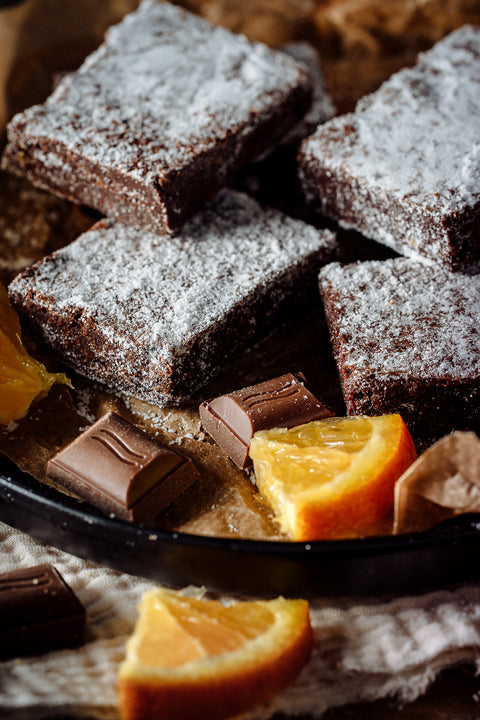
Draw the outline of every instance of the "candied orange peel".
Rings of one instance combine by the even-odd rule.
[[[368,528],[386,516],[393,507],[395,482],[417,457],[414,443],[404,422],[398,413],[376,417],[356,416],[315,421],[290,429],[275,429],[256,432],[252,440],[250,450],[259,491],[271,506],[283,531],[293,540],[337,539],[362,535]]]
[[[127,644],[126,658],[119,670],[120,711],[122,720],[219,720],[236,715],[266,701],[293,681],[309,658],[313,645],[308,601],[280,598],[269,600],[235,601],[227,605],[217,600],[207,600],[163,588],[158,588],[144,594],[140,606],[140,613],[135,630]]]
[[[54,384],[59,383],[72,387],[70,380],[64,373],[50,373],[43,364],[29,354],[22,343],[20,322],[18,316],[9,301],[6,289],[0,283],[0,424],[7,425],[11,422],[20,419],[26,415],[32,403],[46,396]]]

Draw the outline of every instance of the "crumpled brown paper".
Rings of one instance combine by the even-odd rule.
[[[446,519],[470,512],[480,512],[480,440],[474,432],[454,432],[440,440],[424,452],[402,476],[398,481],[395,488],[394,534],[425,530]]]

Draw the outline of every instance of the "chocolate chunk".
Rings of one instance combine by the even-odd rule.
[[[212,437],[225,451],[235,464],[242,468],[251,466],[252,462],[248,454],[251,440],[255,432],[276,427],[294,427],[311,421],[333,416],[332,412],[312,394],[305,384],[304,375],[288,373],[279,377],[224,395],[203,403],[199,408],[202,425]]]
[[[109,412],[100,419],[48,462],[47,476],[104,512],[126,520],[145,523],[151,522],[197,478],[198,474],[191,460],[163,445],[115,413]]]
[[[46,563],[26,569],[20,569],[0,575],[0,659],[5,659],[18,656],[35,654],[58,648],[77,646],[83,642],[86,614],[83,606],[55,568]]]

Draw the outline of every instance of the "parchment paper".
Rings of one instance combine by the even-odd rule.
[[[395,484],[395,510],[394,533],[399,533],[419,531],[427,529],[446,519],[470,512],[480,512],[480,440],[473,432],[454,432],[437,442],[417,459]]]
[[[294,327],[279,328],[272,337],[227,365],[222,373],[197,395],[188,406],[155,408],[130,398],[118,398],[109,391],[70,372],[75,390],[57,387],[22,420],[0,431],[0,450],[41,482],[45,482],[45,462],[108,409],[113,409],[168,444],[172,444],[194,460],[201,473],[201,481],[163,514],[161,527],[203,534],[252,538],[280,538],[278,527],[257,493],[249,475],[238,470],[201,430],[197,409],[200,401],[288,371],[303,370],[319,397],[339,415],[345,412],[321,308],[304,307]],[[404,5],[390,0],[377,18],[368,2],[323,3],[312,0],[273,0],[238,2],[211,0],[182,3],[236,30],[274,45],[301,39],[314,43],[320,53],[333,101],[340,112],[351,108],[359,96],[375,87],[394,70],[412,60],[416,51],[465,20],[474,18],[476,10],[455,2],[456,12],[446,13],[441,27],[427,23],[429,3],[420,2]],[[75,68],[101,41],[105,28],[138,5],[138,0],[29,0],[0,14],[0,130],[15,111],[47,97],[57,74]],[[56,248],[71,241],[97,219],[94,212],[73,205],[31,187],[27,182],[0,174],[0,279],[6,284],[21,269]],[[250,171],[240,183],[254,184],[267,201],[304,217],[308,214],[299,201],[294,164],[279,156]],[[390,251],[353,233],[340,232],[341,260],[387,257]],[[56,370],[56,359],[40,348],[31,347],[31,352],[44,361],[49,369]],[[380,33],[387,6],[395,11],[396,23],[390,12],[387,36]],[[391,532],[391,518],[371,529],[371,533]]]

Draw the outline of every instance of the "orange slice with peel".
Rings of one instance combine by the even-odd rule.
[[[271,506],[282,529],[293,540],[307,540],[358,537],[369,526],[385,517],[393,507],[395,482],[416,458],[414,443],[400,415],[391,414],[377,417],[356,416],[316,421],[290,429],[274,429],[256,432],[252,440],[250,450],[259,491]]]
[[[70,382],[64,373],[49,373],[43,364],[28,354],[21,340],[21,331],[19,319],[15,311],[10,304],[5,288],[0,283],[0,424],[7,425],[12,421],[24,417],[28,411],[32,402],[48,394],[53,384],[62,383],[71,386]]]
[[[127,644],[126,658],[119,670],[119,695],[122,720],[219,720],[233,716],[269,699],[293,681],[309,657],[313,643],[308,604],[305,600],[291,600],[280,598],[273,600],[236,602],[226,605],[218,601],[191,597],[166,589],[156,589],[143,594],[139,617],[133,634]]]

